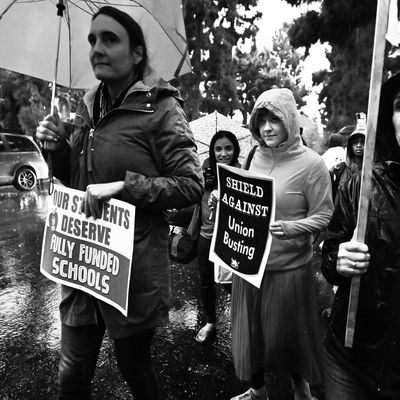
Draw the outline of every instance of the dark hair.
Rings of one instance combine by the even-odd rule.
[[[344,146],[344,140],[342,135],[338,133],[332,133],[329,139],[329,148],[341,146],[339,147],[342,147]]]
[[[93,21],[100,15],[105,15],[111,17],[124,27],[128,34],[129,38],[130,46],[132,50],[138,46],[141,46],[143,49],[143,53],[142,60],[138,63],[136,67],[139,74],[140,80],[143,76],[144,69],[147,61],[147,50],[144,38],[143,32],[140,26],[131,16],[124,12],[114,7],[109,6],[105,6],[101,8],[93,15],[92,20]]]
[[[266,118],[271,112],[266,108],[262,107],[255,110],[253,115],[251,119],[250,120],[250,124],[249,128],[252,134],[257,136],[261,136],[259,130],[260,122]]]
[[[215,133],[210,142],[209,149],[210,166],[214,171],[216,168],[216,162],[215,153],[214,149],[216,141],[223,138],[227,138],[233,145],[234,149],[234,153],[230,165],[235,165],[238,163],[238,159],[240,152],[240,147],[238,141],[236,137],[231,131],[220,130]]]
[[[240,151],[240,147],[237,139],[235,135],[230,131],[220,130],[215,133],[211,140],[209,147],[209,158],[205,162],[203,166],[203,170],[205,185],[205,189],[214,189],[217,185],[217,179],[216,162],[215,153],[214,149],[216,141],[223,138],[227,138],[233,145],[234,149],[234,153],[230,165],[234,166],[238,164],[238,159]]]

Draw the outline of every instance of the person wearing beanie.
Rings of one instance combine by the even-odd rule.
[[[344,141],[342,135],[338,133],[332,133],[329,139],[329,147],[327,151],[321,156],[327,166],[328,170],[341,162],[345,160],[346,153],[344,147]]]
[[[168,261],[168,245],[169,227],[166,210],[172,208],[184,208],[200,201],[204,188],[202,172],[193,135],[182,107],[183,101],[178,90],[157,76],[148,63],[145,39],[141,28],[129,15],[113,7],[107,6],[102,8],[93,16],[88,36],[91,65],[99,84],[87,93],[79,106],[72,126],[64,122],[55,115],[47,115],[37,129],[37,140],[53,143],[51,156],[54,174],[64,185],[85,192],[80,209],[87,217],[100,218],[103,203],[113,197],[136,206],[134,247],[128,296],[128,312],[126,317],[117,309],[77,288],[62,285],[62,298],[60,306],[61,326],[61,354],[59,366],[58,399],[90,399],[92,379],[105,332],[114,343],[118,368],[136,400],[160,400],[163,395],[151,357],[151,345],[155,329],[167,323],[171,289]]]

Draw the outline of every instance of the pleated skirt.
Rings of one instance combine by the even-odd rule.
[[[252,374],[263,367],[266,371],[294,375],[300,375],[312,384],[321,382],[323,364],[322,339],[319,327],[315,287],[315,283],[312,276],[311,262],[298,268],[276,272],[265,272],[261,287],[258,289],[244,280],[234,275],[232,290],[232,305],[231,309],[232,325],[232,346],[233,358],[237,377],[241,380],[249,381]]]

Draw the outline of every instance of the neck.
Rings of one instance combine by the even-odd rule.
[[[129,76],[129,78],[119,81],[105,82],[112,104],[116,100],[121,92],[132,82],[135,77],[135,74],[131,73],[133,74]]]
[[[354,156],[354,162],[357,166],[358,169],[361,169],[363,161],[363,156]]]

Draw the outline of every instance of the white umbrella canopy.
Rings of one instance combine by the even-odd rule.
[[[150,66],[157,71],[160,76],[167,80],[172,79],[176,73],[182,75],[192,71],[187,51],[187,43],[182,11],[181,0],[63,0],[65,7],[61,23],[58,67],[56,83],[69,88],[80,89],[88,89],[98,82],[94,76],[89,60],[89,44],[87,38],[90,27],[92,15],[101,7],[107,5],[116,7],[132,16],[142,28],[146,43]],[[59,20],[56,0],[0,0],[0,67],[52,82],[54,81],[57,53]]]
[[[241,123],[233,120],[232,119],[221,114],[216,111],[197,119],[190,122],[190,126],[194,135],[198,148],[198,152],[201,162],[209,156],[209,146],[212,136],[219,130],[226,130],[232,132],[237,137],[241,150],[239,159],[241,160],[245,157],[252,145],[251,135],[249,130],[247,128],[243,127]]]

